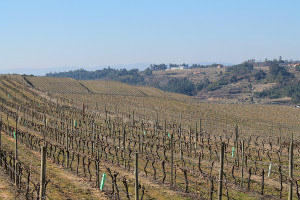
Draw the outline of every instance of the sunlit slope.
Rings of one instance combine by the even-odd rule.
[[[84,102],[88,105],[96,105],[94,101],[103,102],[105,106],[113,110],[117,108],[123,110],[123,112],[135,111],[136,115],[138,115],[156,118],[157,114],[168,121],[180,121],[180,113],[184,123],[194,123],[200,119],[206,120],[205,125],[212,129],[216,129],[223,132],[225,125],[232,126],[236,124],[244,127],[243,132],[246,133],[254,130],[259,134],[258,130],[264,132],[273,133],[285,132],[284,129],[291,129],[296,130],[300,125],[298,118],[300,112],[299,108],[284,106],[262,105],[246,105],[232,104],[210,103],[199,102],[192,97],[180,94],[165,92],[156,88],[140,86],[134,86],[114,81],[104,81],[100,80],[86,81],[79,81],[69,78],[35,77],[25,77],[34,87],[47,92],[60,93],[68,94],[66,97],[72,98],[80,103]],[[102,105],[98,104],[98,107]]]
[[[127,84],[121,82],[113,81],[91,80],[78,81],[93,94],[114,95],[129,96],[145,97],[149,97],[170,98],[176,98],[174,99],[181,98],[188,99],[193,98],[186,95],[179,94],[166,92],[156,88],[144,86],[135,86]]]
[[[27,85],[27,83],[21,75],[15,74],[10,74],[8,75],[4,74],[0,74],[0,80],[7,80],[14,81],[20,83],[24,85]]]
[[[159,89],[151,87],[139,86],[141,87],[135,87],[139,90],[143,92],[146,96],[157,97],[167,97],[169,96],[168,93],[165,92]]]
[[[66,78],[46,77],[25,77],[33,86],[34,87],[43,91],[57,93],[73,93],[86,94],[90,92],[77,81],[74,79],[70,78]]]
[[[91,80],[86,80],[82,81],[78,81],[83,85],[91,92],[95,94],[100,94],[115,95],[134,96],[145,96],[145,94],[136,87],[121,82],[111,81]]]

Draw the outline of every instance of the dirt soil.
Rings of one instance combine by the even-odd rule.
[[[6,175],[3,169],[0,169],[0,199],[9,200],[15,199],[22,200],[24,199],[25,200],[25,196],[21,195],[16,189],[16,188],[10,180],[7,173]]]

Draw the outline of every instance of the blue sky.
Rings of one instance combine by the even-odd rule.
[[[54,0],[42,1],[38,0],[0,1],[0,70],[21,68],[30,70],[36,68],[55,68],[67,66],[93,68],[98,66],[123,64],[128,65],[136,63],[192,63],[204,61],[238,63],[251,58],[260,60],[277,58],[281,55],[285,59],[300,60],[300,13],[300,0],[208,0],[204,1],[198,0],[193,1],[157,0],[98,1]]]

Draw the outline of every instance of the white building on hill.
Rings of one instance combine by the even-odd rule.
[[[189,69],[189,67],[185,66],[179,66],[177,67],[172,67],[169,69],[166,70],[178,70]]]

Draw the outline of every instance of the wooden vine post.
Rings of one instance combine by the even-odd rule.
[[[45,187],[46,171],[46,146],[42,146],[41,149],[41,166],[40,183],[40,188],[39,195],[40,199],[45,199]]]
[[[1,116],[0,129],[0,153],[2,149],[1,144],[1,139],[2,125],[2,114],[1,112]],[[3,101],[2,99],[2,103],[3,105]]]
[[[164,129],[164,134],[163,141],[163,145],[165,145],[166,137],[166,133],[167,135],[166,131],[167,127],[167,122],[165,118]]]
[[[218,194],[218,200],[221,200],[222,198],[222,192],[223,176],[224,160],[224,156],[225,144],[223,141],[221,145],[220,160],[220,164],[219,179]]]
[[[46,145],[46,139],[45,141],[46,134],[46,130],[47,120],[45,114],[44,115],[44,127],[43,140],[44,145]]]
[[[191,156],[192,146],[192,142],[191,139],[192,141],[192,136],[191,127],[189,127],[189,156]]]
[[[200,119],[199,122],[199,128],[200,138],[202,135],[202,119]]]
[[[92,126],[92,136],[93,134],[92,138],[92,142],[93,140],[92,145],[92,155],[94,150],[95,137],[96,139],[95,134],[95,122],[94,117],[93,115]]]
[[[82,114],[83,114],[83,117],[85,116],[85,105],[84,105],[84,102],[82,103]],[[97,103],[97,102],[96,102]],[[97,106],[96,106],[97,107]],[[97,109],[97,108],[96,109]]]
[[[124,165],[126,168],[126,133],[124,125],[122,128],[123,132],[123,148],[124,154],[123,152],[124,160]]]
[[[241,163],[242,161],[241,166],[241,181],[240,186],[243,187],[243,182],[244,176],[243,172],[244,162],[244,138],[242,141],[242,156],[241,154],[242,158],[242,159]]]
[[[135,125],[135,120],[134,116],[134,112],[133,110],[132,116],[133,128]],[[133,131],[132,130],[132,132],[133,132]]]
[[[139,200],[139,190],[138,175],[138,154],[136,151],[135,156],[135,200]]]
[[[195,124],[195,151],[196,153],[198,139],[197,125],[197,121]]]
[[[289,156],[289,178],[290,184],[288,196],[288,200],[292,200],[293,196],[293,180],[292,182],[293,176],[293,137],[290,143]]]
[[[141,126],[142,130],[141,141],[141,145],[142,155],[144,153],[143,148],[144,150],[144,124],[142,119],[142,128]]]
[[[97,184],[98,189],[100,186],[100,157],[99,153],[100,155],[99,148],[99,144],[97,141],[97,157],[96,164],[97,162],[96,169],[96,178],[97,182],[96,180]]]
[[[66,132],[66,145],[67,159],[67,167],[68,169],[69,161],[69,152],[68,154],[69,150],[69,146],[68,148],[69,145],[68,142],[69,144],[68,137],[69,133],[68,124],[66,128],[67,129]]]
[[[14,169],[15,175],[15,184],[18,185],[18,177],[17,173],[18,157],[18,144],[17,146],[18,138],[17,130],[18,120],[18,114],[16,117],[16,127],[14,136],[15,138],[15,161],[14,166],[15,164],[15,171]]]
[[[173,145],[174,147],[173,142],[174,138],[174,134],[171,134],[171,186],[173,186],[173,175],[174,171],[173,167],[174,163],[173,152],[173,147],[174,149]]]
[[[183,152],[182,145],[183,147],[182,142],[182,136],[181,125],[180,123],[179,133],[180,137],[179,140],[180,154],[180,159],[182,162],[183,158]]]
[[[238,125],[236,125],[235,130],[235,140],[234,144],[236,151],[236,156],[239,161],[238,149]],[[239,162],[237,163],[239,166]]]
[[[261,190],[261,195],[264,195],[264,169],[262,169],[262,177]]]

